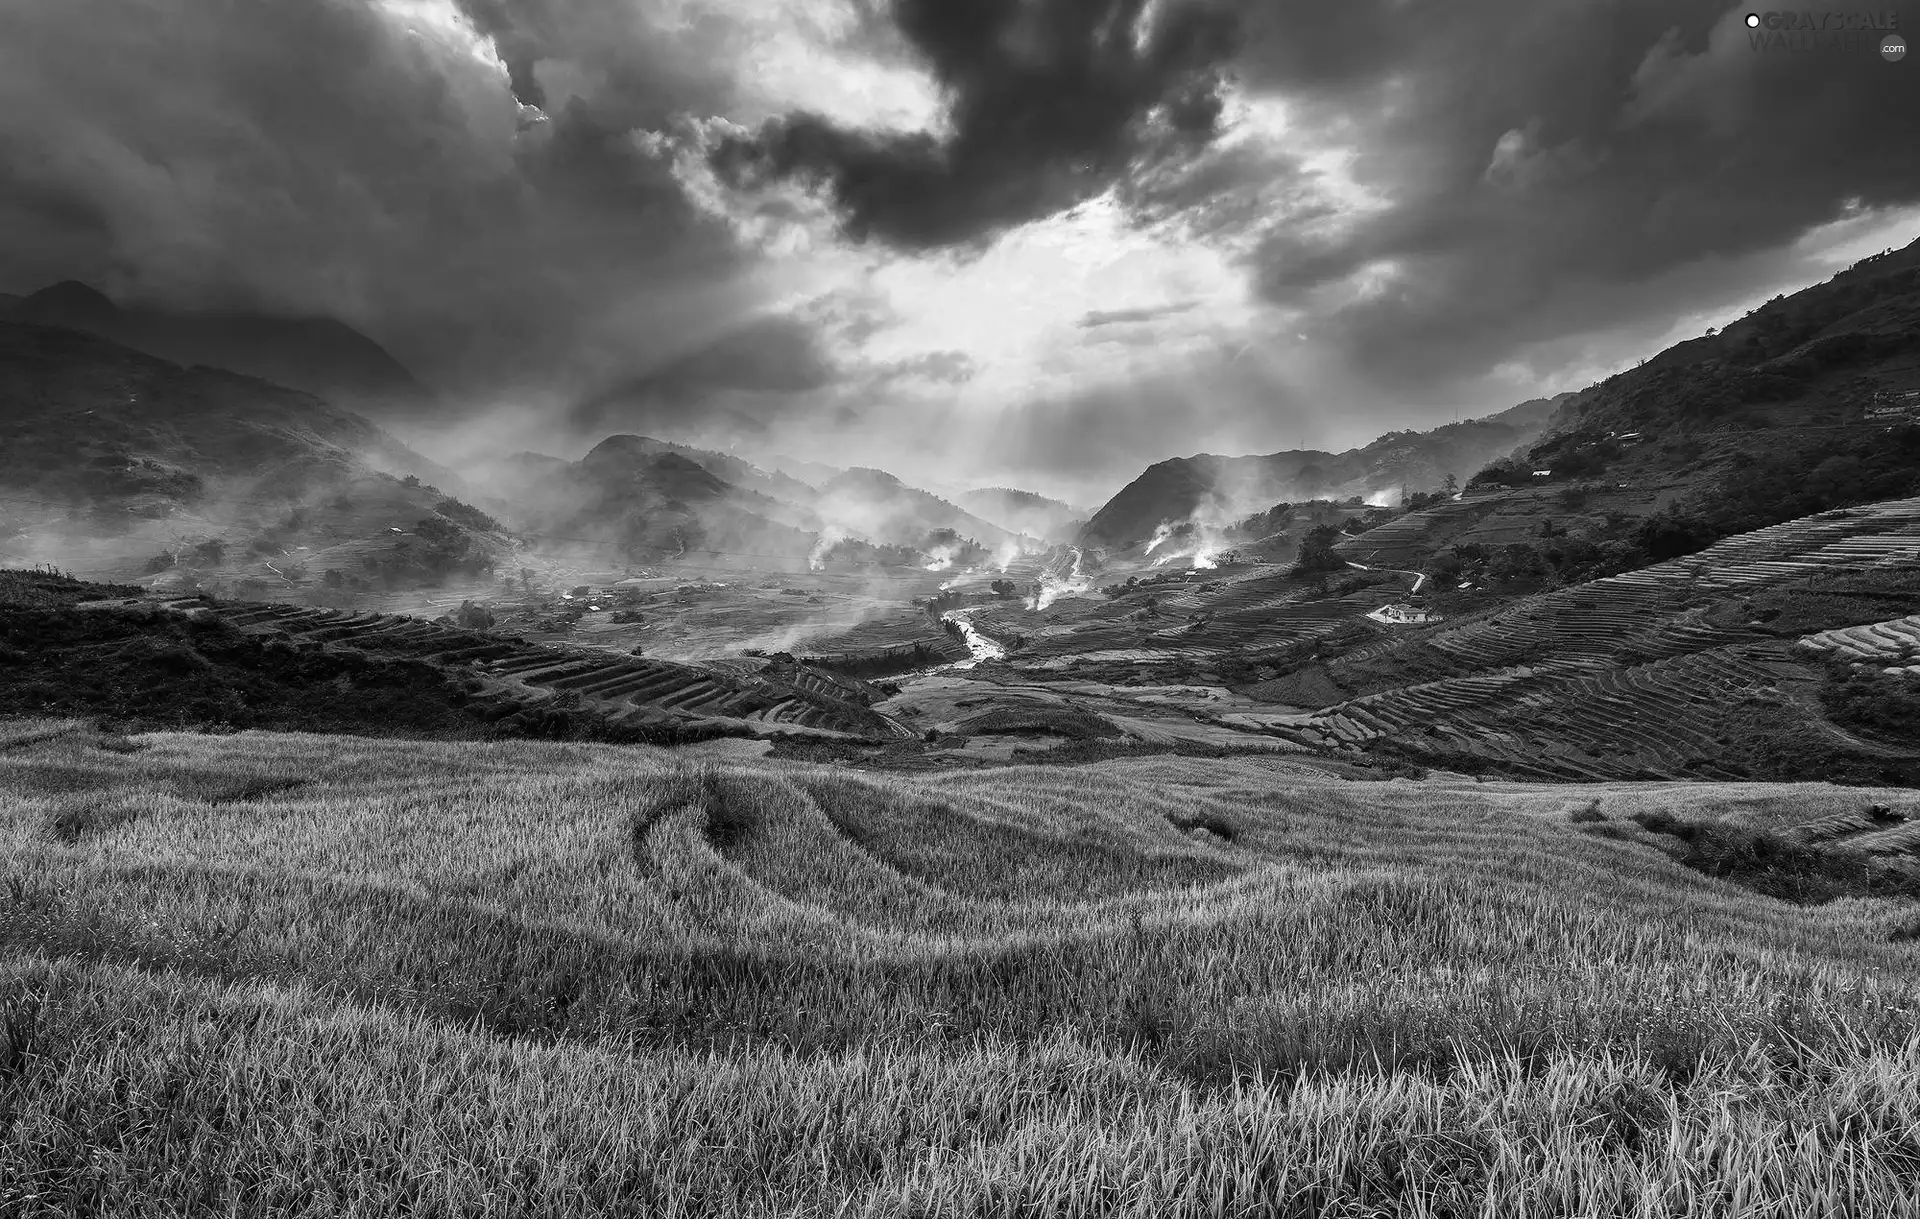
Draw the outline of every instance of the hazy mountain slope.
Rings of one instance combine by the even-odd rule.
[[[191,314],[122,307],[88,285],[67,280],[22,298],[11,310],[14,320],[80,329],[176,363],[221,368],[315,394],[343,407],[397,421],[422,417],[434,407],[434,394],[380,345],[336,319],[279,317],[249,313]]]
[[[831,479],[821,487],[814,505],[823,520],[883,545],[919,545],[930,531],[949,530],[990,547],[1013,538],[1013,532],[983,520],[951,502],[907,485],[885,471],[857,467]]]
[[[1313,450],[1284,452],[1263,456],[1227,457],[1206,454],[1163,461],[1147,469],[1105,504],[1082,531],[1083,542],[1123,548],[1146,541],[1159,525],[1206,517],[1220,525],[1282,502],[1386,494],[1397,500],[1401,488],[1424,490],[1439,486],[1450,473],[1463,480],[1486,463],[1540,437],[1558,401],[1538,398],[1485,418],[1445,426],[1426,432],[1390,432],[1362,448],[1336,454]]]
[[[779,455],[773,455],[764,459],[764,463],[768,468],[803,482],[815,488],[846,472],[843,468],[816,462],[804,461]]]
[[[955,502],[970,513],[1005,529],[1051,542],[1070,542],[1089,514],[1068,504],[1027,491],[1002,487],[969,490],[957,496]]]
[[[231,372],[207,368],[186,368],[77,330],[0,322],[0,480],[11,488],[76,503],[192,499],[218,480],[280,499],[297,499],[305,490],[373,469],[451,480],[451,474],[399,443],[368,419],[309,394]]]
[[[514,459],[523,481],[511,491],[516,520],[535,532],[588,541],[603,541],[626,559],[645,560],[707,551],[777,560],[805,558],[816,536],[803,509],[727,482],[702,465],[646,437],[613,436],[601,442],[578,462],[564,463],[532,453]]]
[[[644,436],[622,435],[603,440],[600,451],[617,443],[620,450],[630,454],[653,455],[670,453],[691,461],[732,486],[798,507],[805,507],[815,497],[815,487],[803,481],[780,472],[771,472],[734,455]]]

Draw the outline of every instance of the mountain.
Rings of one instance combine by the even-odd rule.
[[[315,396],[231,372],[202,367],[186,368],[78,330],[0,322],[0,398],[9,404],[0,421],[0,484],[78,504],[150,494],[175,501],[190,500],[215,481],[283,499],[297,498],[303,487],[373,470],[428,479],[452,478],[451,474],[400,443],[366,418]]]
[[[906,485],[888,472],[867,468],[853,468],[824,483],[814,505],[822,520],[882,545],[920,545],[929,533],[948,530],[987,546],[996,546],[1013,538],[1015,532],[993,524],[944,499]]]
[[[672,445],[641,436],[619,435],[605,439],[576,463],[536,454],[520,454],[492,468],[490,479],[496,498],[511,501],[515,522],[552,537],[604,543],[629,560],[644,561],[701,552],[772,561],[803,560],[814,543],[818,525],[805,509],[750,488],[734,484]]]
[[[781,473],[768,471],[733,455],[643,436],[623,435],[607,439],[603,446],[617,443],[621,451],[632,454],[673,454],[690,461],[733,486],[803,507],[815,497],[815,488],[808,483]]]
[[[1049,542],[1069,542],[1076,536],[1089,514],[1063,502],[1019,489],[996,487],[964,492],[956,498],[958,505],[979,517],[1010,531],[1028,535]]]
[[[633,559],[658,558],[701,549],[780,560],[806,555],[818,538],[859,540],[882,546],[927,547],[931,536],[945,530],[992,547],[1009,539],[1013,533],[879,470],[840,471],[817,488],[783,473],[771,472],[731,455],[640,435],[621,434],[605,438],[577,463],[529,452],[492,462],[474,473],[489,490],[481,504],[537,533],[602,540],[620,546]]]
[[[436,396],[380,345],[334,318],[286,317],[254,313],[181,313],[122,307],[93,287],[74,281],[63,281],[15,301],[7,312],[12,320],[82,330],[178,364],[210,366],[248,375],[326,398],[338,406],[397,422],[418,419],[432,412]]]
[[[816,488],[846,472],[842,468],[816,462],[804,461],[775,454],[766,460],[767,466],[777,472],[796,479]]]
[[[1920,242],[1860,262],[1821,284],[1775,298],[1720,329],[1674,345],[1630,369],[1561,399],[1545,435],[1514,458],[1493,463],[1472,477],[1462,500],[1427,508],[1345,541],[1339,548],[1357,561],[1412,569],[1466,558],[1461,578],[1488,594],[1482,552],[1527,542],[1551,565],[1572,555],[1573,570],[1555,567],[1555,578],[1612,573],[1683,554],[1728,537],[1833,508],[1920,494],[1920,477],[1910,457],[1920,437],[1920,249]]]
[[[186,368],[76,329],[0,322],[0,528],[6,555],[124,579],[140,578],[285,588],[341,567],[355,582],[378,580],[393,588],[481,573],[506,545],[494,523],[448,496],[453,477],[364,418],[310,394],[216,368]]]
[[[1608,378],[1563,403],[1542,443],[1533,448],[1528,457],[1568,475],[1597,474],[1617,468],[1640,473],[1676,473],[1704,459],[1707,467],[1724,465],[1737,451],[1772,451],[1818,438],[1821,433],[1866,425],[1870,410],[1894,406],[1895,396],[1920,389],[1920,240],[1902,249],[1865,259],[1821,284],[1775,298],[1724,327],[1666,349],[1636,367]],[[1616,443],[1622,434],[1632,434],[1633,445]]]
[[[1531,400],[1494,415],[1421,432],[1389,432],[1362,448],[1335,454],[1314,450],[1294,450],[1263,456],[1227,457],[1208,454],[1166,460],[1148,468],[1104,505],[1080,533],[1085,544],[1123,548],[1146,542],[1160,525],[1199,521],[1220,526],[1283,502],[1355,496],[1397,498],[1402,488],[1412,491],[1435,489],[1450,475],[1463,479],[1490,461],[1538,440],[1565,396]]]
[[[765,442],[768,432],[766,424],[748,414],[682,393],[666,392],[652,378],[641,378],[616,384],[580,399],[569,412],[579,428],[614,427],[677,435],[690,442],[711,448],[728,449]]]

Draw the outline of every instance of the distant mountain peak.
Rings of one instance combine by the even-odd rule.
[[[905,486],[899,478],[884,470],[868,467],[852,467],[832,481],[836,483],[845,482],[871,485],[876,484],[888,486]]]
[[[430,414],[435,395],[378,343],[336,317],[241,313],[176,312],[137,305],[123,308],[94,286],[68,279],[44,288],[19,301],[8,313],[13,320],[84,331],[184,367],[203,366],[231,371],[318,396],[346,409],[406,418]]]
[[[34,292],[23,299],[17,308],[21,319],[54,324],[71,324],[112,319],[121,312],[113,300],[92,286],[78,280],[64,280]]]

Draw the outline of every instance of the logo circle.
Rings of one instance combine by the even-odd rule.
[[[1750,12],[1745,19],[1745,24],[1750,28],[1755,28],[1760,25],[1761,19],[1759,14]]]
[[[1880,49],[1883,58],[1891,62],[1901,60],[1907,52],[1907,46],[1903,37],[1898,34],[1889,34],[1883,39]]]

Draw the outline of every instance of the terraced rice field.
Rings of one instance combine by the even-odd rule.
[[[1340,783],[1285,759],[1172,759],[900,777],[747,759],[697,763],[661,750],[524,743],[444,744],[270,734],[101,736],[73,723],[0,725],[0,1040],[8,1121],[0,1126],[0,1210],[24,1216],[271,1213],[292,1218],[397,1214],[901,1219],[945,1215],[1227,1219],[1443,1215],[1682,1217],[1913,1214],[1920,1171],[1920,919],[1911,900],[1851,897],[1802,907],[1701,875],[1637,838],[1636,815],[1765,823],[1813,842],[1882,840],[1887,855],[1910,852],[1913,829],[1859,822],[1869,798],[1912,812],[1911,794],[1808,785]]]
[[[482,700],[497,703],[502,716],[521,714],[563,697],[618,724],[681,720],[732,720],[773,729],[811,731],[890,740],[911,736],[911,731],[868,708],[882,696],[869,686],[797,666],[762,666],[751,672],[683,664],[647,657],[625,657],[603,650],[538,645],[404,616],[273,603],[205,605],[191,600],[171,603],[182,612],[214,614],[244,631],[407,656],[460,670],[483,683]]]
[[[1353,748],[1381,737],[1416,739],[1491,761],[1513,774],[1560,778],[1730,774],[1714,761],[1728,731],[1724,718],[1751,697],[1773,698],[1811,676],[1797,665],[1794,652],[1759,626],[1725,626],[1708,620],[1707,609],[1727,597],[1782,583],[1815,580],[1827,572],[1920,562],[1920,500],[1903,500],[1824,514],[1734,538],[1686,558],[1532,597],[1488,615],[1419,632],[1419,669],[1429,680],[1403,686],[1393,679],[1408,645],[1388,645],[1345,656],[1326,666],[1327,677],[1350,688],[1387,687],[1325,708],[1302,730],[1300,740]],[[1873,644],[1875,658],[1908,657],[1905,629],[1885,626],[1827,633],[1807,642],[1818,651]]]
[[[1900,669],[1920,676],[1920,614],[1876,623],[1840,628],[1818,633],[1802,639],[1799,644],[1812,652],[1834,656],[1845,661],[1878,664],[1890,672]]]
[[[1335,549],[1343,558],[1383,567],[1423,565],[1440,539],[1450,539],[1473,523],[1489,515],[1506,496],[1502,494],[1469,497],[1450,501],[1403,515],[1362,535],[1343,538],[1335,544]]]

